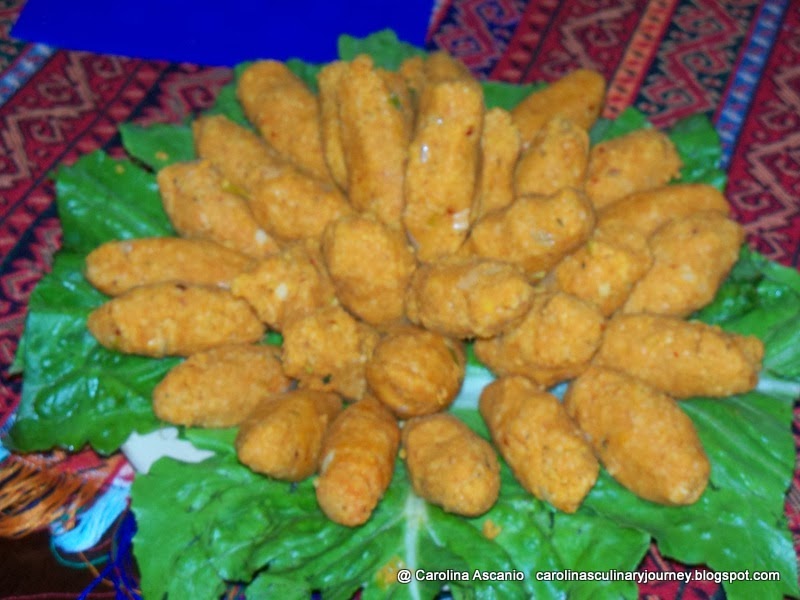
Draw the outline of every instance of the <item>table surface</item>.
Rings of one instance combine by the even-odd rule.
[[[726,194],[751,246],[778,262],[798,267],[800,254],[800,3],[789,0],[623,0],[611,3],[600,0],[543,0],[528,3],[514,0],[458,0],[441,4],[429,30],[428,47],[446,49],[462,60],[477,76],[513,82],[550,81],[579,66],[600,70],[610,84],[604,116],[613,117],[630,104],[638,108],[659,128],[693,113],[707,113],[720,132],[729,179]],[[11,0],[0,5],[0,371],[0,423],[5,422],[18,403],[20,380],[7,374],[23,328],[26,302],[34,285],[47,270],[60,242],[60,229],[53,205],[54,189],[47,175],[52,168],[96,149],[120,153],[117,124],[130,120],[143,124],[181,120],[211,106],[219,89],[231,79],[230,68],[66,50],[11,38],[9,32],[25,1]],[[49,552],[46,533],[41,532],[21,541],[0,540],[0,598],[53,592],[69,598],[94,578],[92,570],[75,571],[53,560],[44,571],[36,566]],[[58,452],[25,458],[28,467],[45,471],[68,462],[67,473],[90,486],[119,470],[119,457],[105,462],[89,452],[73,457]],[[795,537],[800,531],[800,493],[796,477],[787,496],[786,511]],[[716,586],[681,591],[653,586],[641,590],[665,598],[720,593]],[[646,568],[675,568],[653,548],[645,560]],[[95,597],[110,597],[110,589],[99,586]],[[26,574],[14,589],[9,582],[23,570]]]

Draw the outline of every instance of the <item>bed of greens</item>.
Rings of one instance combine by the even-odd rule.
[[[712,464],[710,484],[698,503],[687,507],[665,507],[636,498],[604,473],[578,512],[569,516],[528,495],[503,464],[501,495],[495,507],[478,519],[450,515],[414,496],[400,462],[388,492],[368,523],[354,530],[332,523],[318,510],[311,480],[289,485],[255,474],[238,462],[232,444],[236,431],[187,429],[181,433],[199,447],[214,450],[214,456],[195,465],[164,458],[133,482],[132,507],[139,529],[133,541],[144,599],[218,599],[230,583],[241,583],[249,597],[307,598],[316,589],[325,599],[348,598],[360,587],[364,598],[432,598],[442,586],[441,580],[397,584],[396,570],[523,572],[523,581],[453,581],[448,584],[454,598],[637,598],[636,581],[539,581],[536,572],[635,570],[654,539],[663,555],[690,565],[705,565],[717,571],[779,571],[782,580],[724,582],[729,599],[774,598],[800,595],[795,551],[784,513],[785,495],[794,472],[796,452],[792,432],[793,405],[800,392],[800,275],[745,248],[714,302],[695,316],[727,330],[759,336],[767,347],[759,388],[750,393],[723,399],[692,399],[681,403],[695,424]],[[154,359],[118,354],[102,348],[85,329],[86,315],[106,299],[83,279],[84,256],[102,242],[113,239],[175,234],[161,207],[154,173],[165,164],[194,157],[188,123],[141,127],[126,124],[120,132],[130,159],[117,160],[97,151],[56,172],[57,207],[63,228],[63,244],[51,269],[31,295],[26,326],[13,369],[25,373],[22,397],[15,423],[4,443],[18,452],[89,446],[104,454],[115,452],[133,431],[145,433],[163,426],[151,412],[151,389],[179,359]],[[716,168],[720,155],[719,139],[705,117],[685,119],[669,131],[686,164],[681,179],[725,186],[725,175]],[[392,68],[415,50],[386,32],[361,40],[343,37],[339,47],[343,60],[368,51],[379,65]],[[600,120],[591,134],[594,142],[648,125],[642,114],[630,109],[615,121]],[[486,104],[509,108],[531,90],[530,86],[486,83]],[[453,409],[481,434],[487,434],[474,406],[478,398],[463,394]],[[245,123],[231,86],[226,87],[213,110]],[[291,60],[291,68],[313,86],[317,66]],[[473,362],[467,377],[478,381],[487,374]]]

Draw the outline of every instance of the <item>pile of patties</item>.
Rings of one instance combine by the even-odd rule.
[[[314,93],[281,62],[261,61],[248,66],[237,83],[238,97],[252,128],[220,116],[203,116],[192,124],[198,160],[173,164],[157,173],[163,206],[179,237],[109,241],[87,256],[86,278],[111,298],[89,315],[88,328],[101,344],[116,351],[154,357],[186,356],[154,390],[154,413],[169,423],[204,427],[239,427],[235,445],[242,464],[271,477],[294,482],[313,476],[320,508],[334,521],[354,527],[367,521],[390,483],[399,451],[416,494],[452,513],[476,517],[494,505],[500,489],[499,452],[525,490],[565,512],[576,511],[603,467],[621,484],[647,500],[670,505],[693,504],[706,488],[710,466],[694,426],[677,402],[691,396],[725,397],[755,387],[763,353],[762,342],[684,319],[711,300],[737,258],[744,236],[721,193],[708,185],[675,183],[682,162],[668,136],[650,127],[591,146],[588,133],[602,109],[606,83],[598,73],[581,69],[530,95],[511,111],[485,107],[482,87],[458,61],[441,52],[406,60],[397,72],[377,68],[367,55],[323,66]],[[464,382],[466,343],[498,378],[481,393],[479,408],[493,441],[484,440],[448,411]],[[547,390],[569,381],[563,402]],[[263,343],[267,332],[280,332],[282,346]]]

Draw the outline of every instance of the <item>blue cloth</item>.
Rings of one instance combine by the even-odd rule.
[[[361,37],[385,28],[393,28],[401,40],[419,46],[423,46],[433,7],[432,0],[408,0],[385,2],[378,0],[311,1],[224,0],[213,3],[205,0],[28,0],[11,32],[12,37],[34,43],[41,43],[66,49],[216,66],[232,66],[242,61],[264,58],[283,60],[298,58],[311,62],[330,61],[336,57],[336,40],[341,33]]]

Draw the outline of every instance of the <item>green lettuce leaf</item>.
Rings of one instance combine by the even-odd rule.
[[[175,162],[186,162],[196,158],[190,124],[154,124],[147,127],[131,123],[123,123],[119,128],[123,145],[129,155],[138,160],[151,170],[156,171]]]
[[[258,476],[237,462],[232,446],[218,437],[206,446],[207,438],[188,433],[196,445],[215,449],[217,456],[190,466],[165,458],[155,464],[148,475],[137,477],[133,489],[133,509],[139,523],[135,546],[142,574],[144,597],[169,597],[218,598],[228,581],[251,582],[246,592],[262,597],[253,590],[281,591],[297,598],[321,589],[325,599],[350,598],[359,587],[364,598],[433,598],[443,585],[442,580],[416,580],[405,586],[396,582],[396,569],[451,572],[449,586],[456,597],[501,598],[540,598],[597,597],[598,589],[618,597],[636,598],[636,585],[631,581],[589,586],[584,582],[538,581],[535,572],[555,573],[566,568],[633,571],[649,544],[650,537],[638,528],[622,527],[602,516],[586,514],[568,516],[553,510],[523,491],[504,467],[501,498],[491,512],[478,519],[464,519],[425,503],[413,494],[400,460],[392,484],[367,525],[352,530],[329,521],[317,507],[311,480],[293,485]],[[518,573],[521,580],[487,581],[474,579],[474,572]],[[487,520],[500,531],[494,539],[487,538],[482,531]],[[179,586],[178,573],[192,580]],[[160,558],[157,562],[146,558],[156,551]]]
[[[635,130],[651,126],[647,120],[645,115],[633,107],[628,107],[620,113],[616,119],[599,118],[590,131],[590,143],[593,145],[599,142],[622,136]]]
[[[94,289],[83,277],[84,259],[89,251],[108,240],[174,234],[161,205],[154,176],[131,162],[114,160],[99,151],[80,158],[73,166],[60,168],[56,176],[57,205],[63,228],[63,249],[56,255],[52,269],[36,286],[30,298],[25,329],[15,365],[24,370],[24,383],[15,422],[5,442],[14,449],[24,452],[63,447],[76,450],[88,443],[100,453],[110,453],[118,449],[131,433],[150,431],[161,425],[153,413],[150,399],[153,388],[176,362],[172,359],[156,360],[108,351],[97,343],[86,328],[86,317],[107,298]]]
[[[25,378],[21,398],[14,425],[4,443],[14,449],[25,451],[46,450],[59,446],[74,450],[89,444],[100,453],[110,453],[118,449],[133,431],[144,433],[161,425],[153,413],[150,399],[153,388],[177,361],[173,359],[155,360],[111,352],[100,346],[86,328],[86,317],[106,299],[82,277],[83,255],[62,251],[56,256],[52,270],[36,287],[31,295],[25,331],[25,342],[20,351]]]
[[[208,110],[206,114],[215,115],[223,115],[227,117],[240,125],[250,128],[253,128],[245,115],[242,107],[239,103],[236,94],[236,82],[246,67],[250,63],[243,63],[236,66],[233,71],[234,77],[232,82],[222,87],[212,108]]]
[[[495,81],[482,82],[484,93],[484,102],[487,108],[492,108],[497,107],[509,110],[513,109],[517,104],[532,92],[545,86],[541,84],[525,84],[521,85]]]
[[[783,512],[783,499],[794,466],[794,446],[790,428],[793,395],[755,392],[723,400],[697,399],[682,403],[696,425],[713,466],[710,487],[697,503],[688,507],[664,507],[640,499],[617,484],[604,472],[578,513],[566,515],[524,493],[503,464],[500,500],[487,514],[475,520],[452,516],[414,497],[400,461],[389,490],[367,525],[350,531],[326,520],[316,506],[312,482],[290,485],[254,475],[236,461],[229,431],[219,435],[196,430],[186,432],[198,447],[213,448],[218,455],[200,464],[188,465],[162,458],[147,476],[136,478],[131,504],[140,524],[135,547],[142,571],[142,585],[157,598],[167,593],[181,598],[189,589],[159,586],[162,576],[166,586],[177,585],[167,574],[180,565],[189,574],[235,550],[242,553],[236,563],[241,570],[232,573],[219,569],[211,589],[215,595],[230,581],[250,582],[254,590],[279,590],[297,597],[321,589],[324,598],[348,598],[360,587],[364,597],[433,598],[442,582],[419,581],[406,586],[393,581],[397,568],[474,573],[474,569],[523,573],[523,580],[485,586],[483,582],[447,582],[455,597],[494,598],[637,598],[635,581],[565,581],[536,579],[564,572],[633,572],[653,538],[663,554],[689,564],[706,565],[721,572],[748,570],[779,571],[780,582],[737,581],[724,583],[728,598],[778,598],[798,595],[795,553]],[[184,540],[165,534],[164,522],[178,522],[188,510],[193,533]],[[454,412],[483,436],[487,433],[475,409],[457,408]],[[248,520],[253,504],[270,516],[247,521],[252,524],[245,538],[229,524]],[[186,545],[208,530],[215,540],[202,554],[192,553]],[[240,493],[228,504],[222,491],[242,480]],[[490,540],[482,533],[486,521],[500,532]],[[157,551],[166,564],[147,559]]]
[[[718,292],[713,302],[696,313],[695,317],[711,323],[725,323],[727,329],[744,335],[756,335],[764,341],[766,346],[763,367],[767,375],[793,380],[800,380],[800,277],[800,272],[783,267],[744,246],[725,285]]]
[[[694,422],[712,464],[709,487],[697,503],[687,507],[667,507],[655,505],[627,493],[604,473],[587,499],[584,507],[615,522],[647,531],[655,539],[662,554],[689,565],[704,564],[719,572],[750,570],[778,571],[782,579],[777,582],[751,581],[726,582],[724,586],[728,599],[779,598],[798,595],[795,549],[784,515],[784,499],[794,466],[795,454],[793,439],[785,425],[791,421],[793,399],[753,392],[745,395],[724,399],[685,401],[683,406]]]
[[[56,172],[56,203],[63,231],[63,249],[86,254],[104,242],[114,239],[175,235],[163,208],[155,177],[128,160],[116,161],[99,150],[84,156],[73,165],[62,167]]]
[[[373,34],[364,38],[357,38],[347,35],[340,36],[338,43],[338,53],[341,60],[350,61],[360,54],[369,54],[373,59],[375,65],[388,70],[398,70],[403,60],[416,56],[425,56],[425,51],[417,47],[399,40],[395,32],[387,29]]]
[[[306,84],[313,93],[318,93],[318,86],[317,77],[322,67],[320,64],[313,64],[297,59],[291,59],[286,62],[288,68]]]
[[[709,184],[723,191],[727,182],[727,174],[719,168],[722,158],[722,149],[718,135],[710,120],[704,114],[697,114],[681,120],[674,125],[668,132],[683,162],[681,171],[680,180]]]

